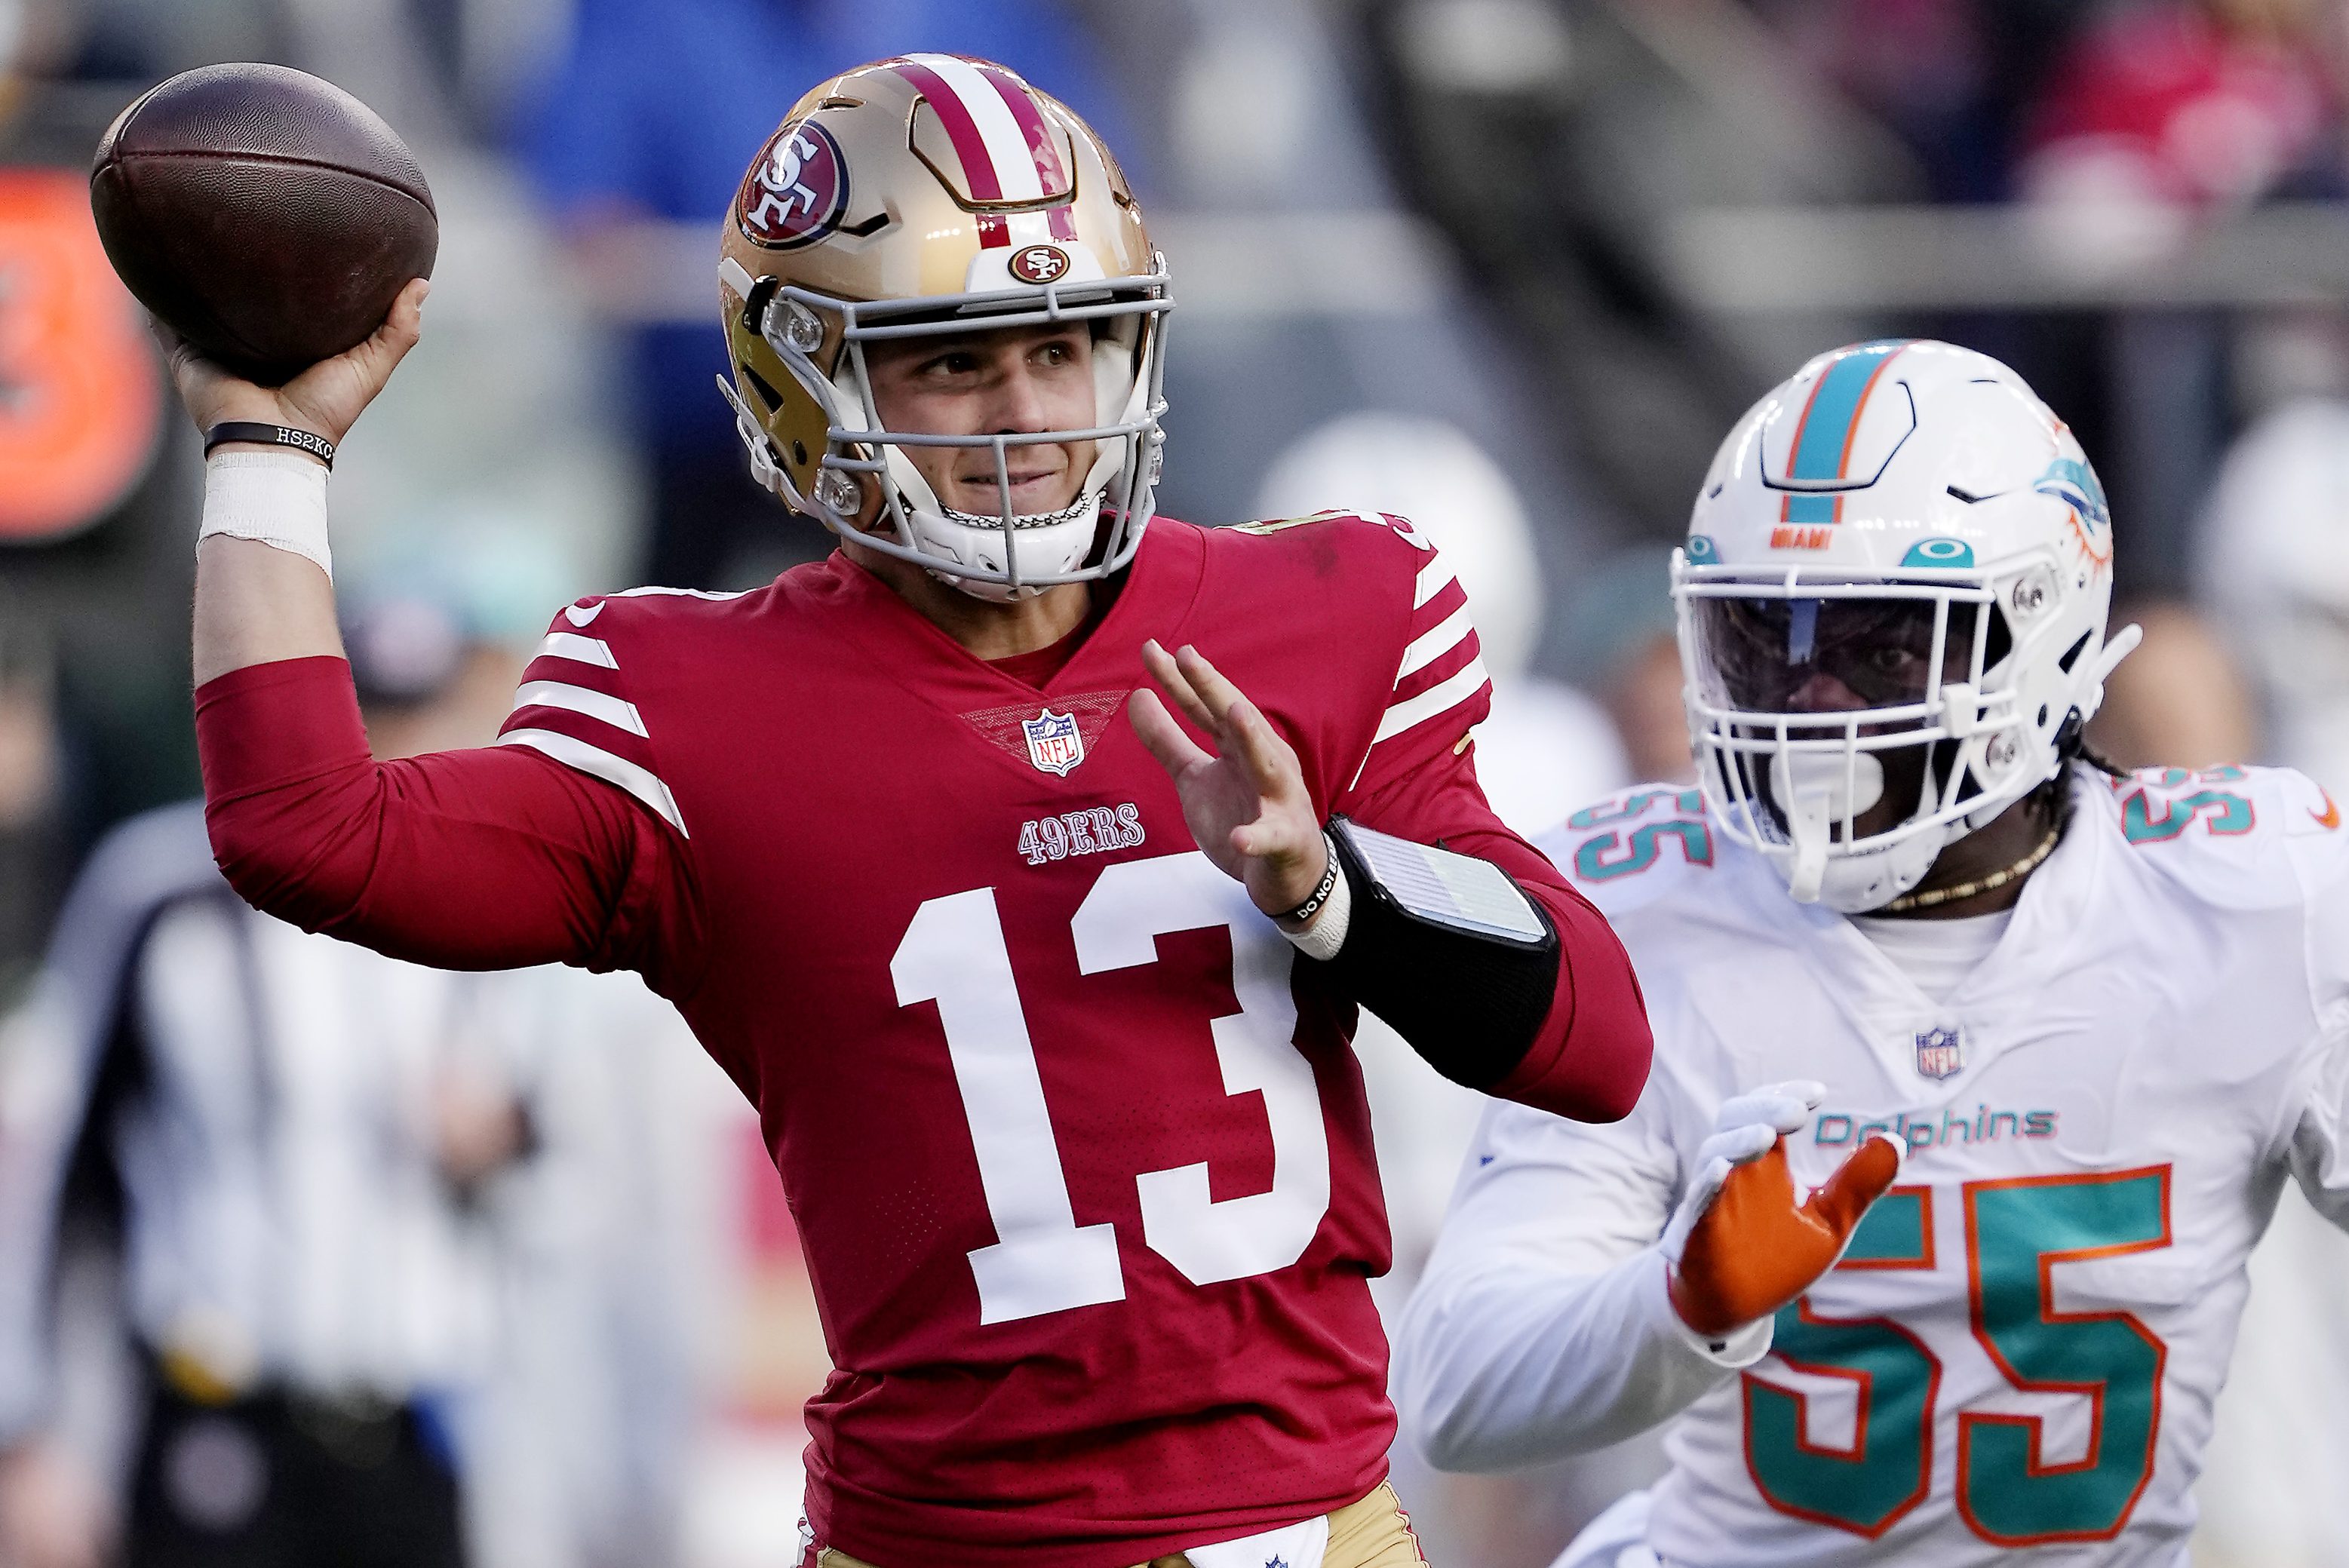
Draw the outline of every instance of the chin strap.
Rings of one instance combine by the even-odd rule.
[[[753,482],[789,501],[790,498],[785,476],[766,433],[730,381],[722,376],[714,378],[721,396],[734,414],[738,436],[748,449]]]

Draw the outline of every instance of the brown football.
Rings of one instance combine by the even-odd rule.
[[[273,386],[369,336],[408,280],[430,274],[438,246],[437,213],[423,172],[409,149],[381,119],[348,93],[296,69],[236,62],[191,70],[162,82],[122,111],[99,143],[91,175],[91,201],[100,240],[125,284],[145,306],[192,345],[242,376]]]

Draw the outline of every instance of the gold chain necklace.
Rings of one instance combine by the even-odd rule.
[[[1906,894],[1870,913],[1878,914],[1895,914],[1967,899],[2004,886],[2030,873],[2046,860],[2060,841],[2064,825],[2059,821],[2027,856],[2005,869],[1980,879],[1942,889]]]

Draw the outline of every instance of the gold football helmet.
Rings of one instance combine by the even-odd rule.
[[[1128,564],[1150,517],[1160,458],[1164,318],[1173,304],[1164,262],[1152,248],[1141,211],[1111,151],[1076,115],[1003,67],[968,57],[920,54],[864,66],[819,86],[798,102],[749,169],[725,228],[718,273],[733,383],[721,382],[758,480],[793,508],[874,549],[915,562],[977,596],[1009,600],[1055,583],[1106,576]],[[874,401],[864,346],[880,340],[1071,321],[1091,324],[1097,416],[1092,428],[965,437],[886,429]],[[1007,448],[1092,440],[1097,453],[1072,507],[1034,517],[1010,513]],[[914,445],[992,449],[1006,510],[982,516],[947,509],[904,451]],[[894,533],[859,531],[854,522],[876,500]]]

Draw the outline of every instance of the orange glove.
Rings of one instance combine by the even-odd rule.
[[[1697,1177],[1664,1236],[1671,1300],[1681,1319],[1700,1336],[1721,1336],[1777,1312],[1833,1267],[1866,1211],[1893,1183],[1902,1164],[1902,1144],[1885,1133],[1873,1134],[1798,1208],[1785,1156],[1784,1134],[1799,1130],[1825,1098],[1824,1086],[1806,1081],[1770,1086],[1723,1104],[1713,1133],[1697,1151]]]

